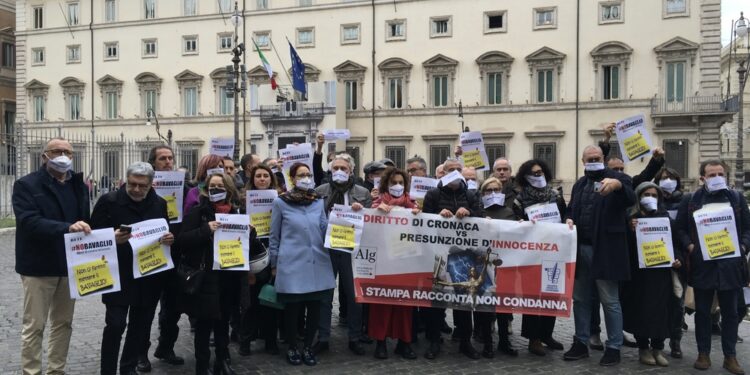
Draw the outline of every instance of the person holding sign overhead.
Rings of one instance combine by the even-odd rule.
[[[155,172],[150,164],[142,162],[136,162],[127,167],[125,187],[102,196],[97,202],[91,215],[91,227],[95,229],[106,228],[115,228],[121,291],[102,295],[102,302],[106,305],[105,324],[101,345],[101,374],[116,374],[122,334],[127,331],[119,363],[120,374],[136,374],[138,355],[143,352],[143,347],[148,340],[156,306],[161,295],[163,279],[159,274],[134,279],[133,270],[133,251],[128,241],[131,237],[132,224],[151,219],[161,218],[168,222],[167,203],[153,191],[152,185]],[[159,240],[159,244],[171,246],[174,241],[174,234],[167,232]]]
[[[729,174],[727,165],[721,160],[709,160],[701,163],[699,172],[703,187],[683,199],[677,212],[677,230],[680,241],[686,249],[689,268],[688,282],[694,289],[696,315],[695,320],[696,339],[699,353],[693,368],[705,370],[711,367],[710,355],[711,347],[711,321],[710,312],[715,293],[718,297],[722,321],[721,339],[724,358],[723,367],[733,374],[745,374],[736,357],[737,328],[739,323],[738,302],[743,287],[748,285],[748,276],[747,265],[744,259],[750,247],[750,213],[745,197],[737,192],[727,188],[726,176]],[[707,226],[726,221],[718,235],[712,234],[701,235],[699,226]],[[730,226],[736,237],[737,243],[729,234]],[[698,212],[705,212],[706,217],[700,220]],[[726,213],[719,215],[711,214],[712,210]],[[702,248],[702,243],[708,243],[709,249]]]

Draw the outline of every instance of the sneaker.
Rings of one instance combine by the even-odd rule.
[[[620,363],[620,350],[610,348],[606,348],[602,357],[599,362],[601,366],[612,366]]]
[[[652,352],[648,349],[639,349],[639,362],[643,364],[653,366],[657,364],[657,362],[654,357]]]
[[[723,367],[731,373],[735,375],[744,375],[745,373],[744,371],[737,361],[736,356],[725,356]]]
[[[708,370],[711,366],[711,362],[709,354],[703,353],[699,353],[697,360],[695,361],[693,366],[695,369],[702,370]]]
[[[317,363],[317,359],[315,355],[310,347],[307,347],[303,349],[302,356],[302,361],[305,365],[310,366],[315,366]]]
[[[662,351],[663,350],[658,350],[654,349],[652,353],[657,365],[663,367],[669,366],[669,362],[664,355]]]
[[[604,346],[601,340],[599,335],[591,335],[589,339],[589,343],[588,345],[590,349],[595,350],[602,351],[604,350]]]
[[[431,360],[436,358],[439,354],[441,350],[441,344],[437,342],[431,342],[429,347],[423,356],[427,359]]]
[[[292,365],[296,366],[302,364],[302,357],[298,349],[294,348],[290,348],[287,352],[287,361]]]
[[[576,340],[575,340],[571,347],[568,351],[564,353],[564,360],[569,361],[578,360],[589,357],[589,352],[587,347],[582,343]]]

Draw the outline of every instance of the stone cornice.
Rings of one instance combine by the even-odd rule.
[[[560,138],[564,137],[565,133],[565,131],[530,131],[528,132],[524,132],[524,135],[528,138]]]
[[[437,134],[433,135],[423,135],[421,136],[424,141],[444,141],[455,140],[459,138],[459,134]]]
[[[412,141],[413,137],[413,135],[380,135],[382,136],[378,136],[378,140],[382,142],[390,141],[407,142]]]

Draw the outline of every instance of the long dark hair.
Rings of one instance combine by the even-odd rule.
[[[524,187],[530,185],[525,177],[532,174],[532,170],[535,165],[539,165],[542,170],[544,174],[545,180],[549,183],[552,178],[553,178],[551,170],[547,164],[543,161],[538,159],[532,159],[523,163],[519,168],[517,172],[515,181],[519,186]]]
[[[267,172],[270,176],[271,180],[271,185],[270,183],[269,189],[274,189],[278,191],[279,189],[278,181],[274,173],[271,168],[267,166],[262,164],[258,164],[251,169],[250,176],[245,186],[245,190],[258,190],[256,186],[254,185],[254,181],[255,175],[258,170],[263,170]]]
[[[410,180],[408,174],[403,170],[396,168],[390,167],[385,170],[385,172],[381,178],[380,183],[378,187],[380,194],[388,192],[389,184],[390,179],[395,175],[399,175],[403,177],[404,183],[404,189],[405,193],[408,193],[410,188]]]

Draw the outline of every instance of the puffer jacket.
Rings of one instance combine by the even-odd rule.
[[[484,212],[480,198],[477,192],[468,190],[465,183],[461,181],[461,185],[458,189],[454,190],[449,187],[442,186],[440,182],[437,187],[430,190],[425,194],[423,213],[439,214],[443,209],[447,209],[455,215],[456,211],[460,208],[465,208],[470,211],[470,217],[484,217]]]

